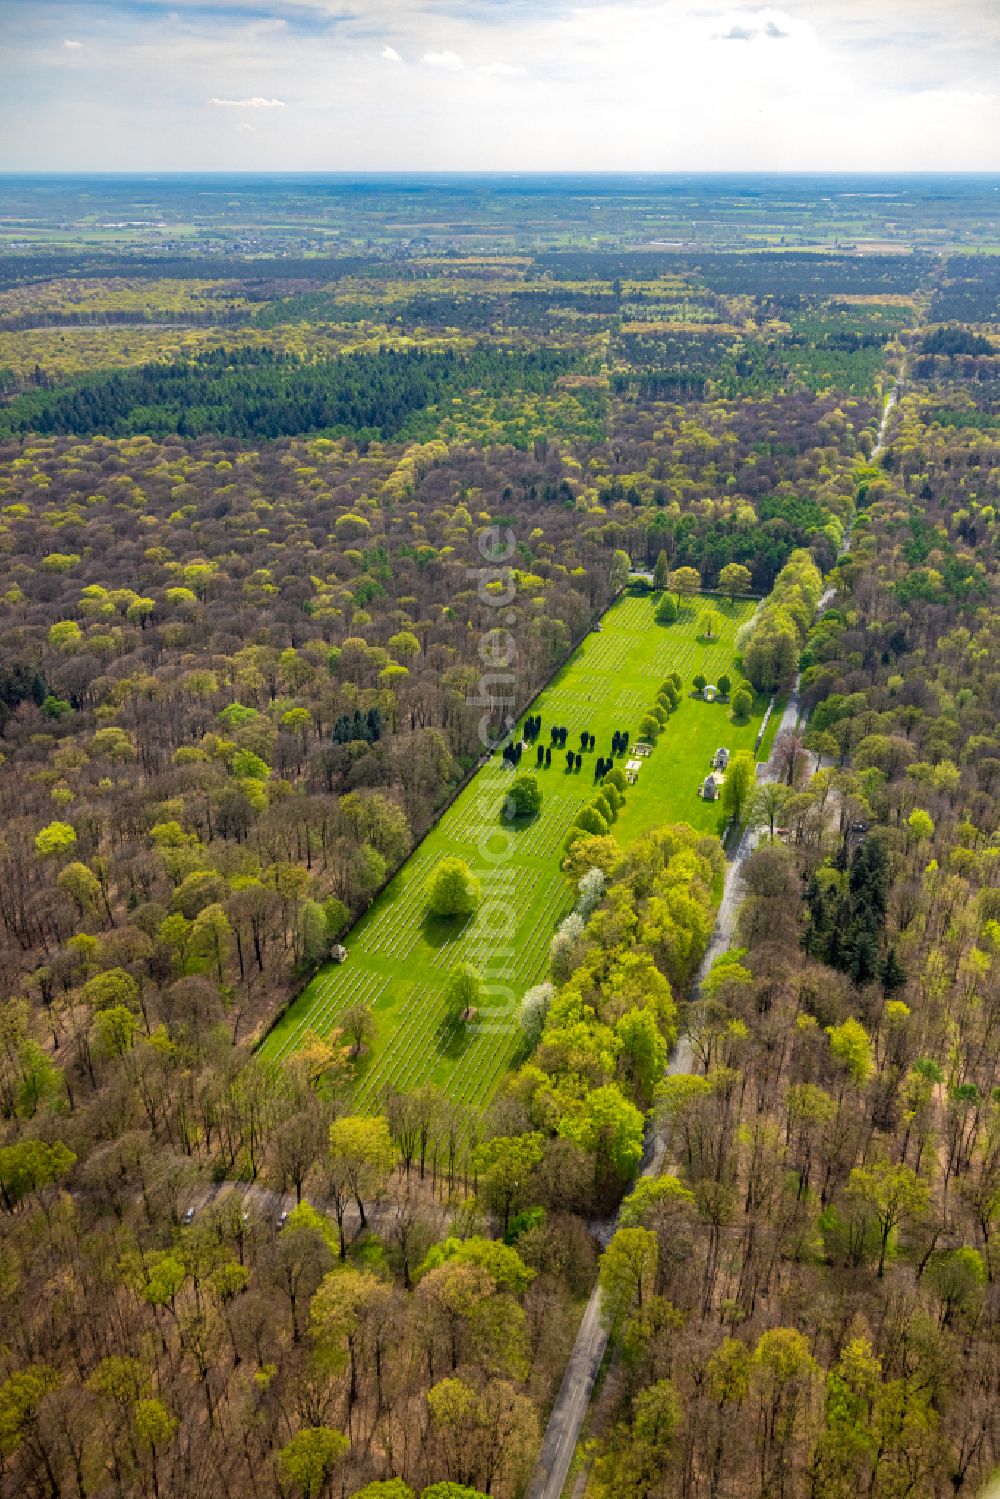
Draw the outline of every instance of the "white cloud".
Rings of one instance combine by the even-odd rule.
[[[736,11],[726,12],[715,35],[717,39],[742,41],[783,40],[809,32],[808,24],[795,19],[783,12],[767,8],[756,12]]]
[[[276,98],[269,98],[257,96],[241,99],[230,99],[213,97],[208,101],[212,106],[228,108],[252,108],[256,109],[271,108],[286,108],[285,102]]]
[[[83,44],[79,40],[66,39],[63,43],[64,49],[74,50],[78,50],[82,48]]]
[[[60,6],[0,0],[0,16],[17,7],[23,26],[0,29],[0,167],[30,169],[246,167],[249,157],[260,170],[549,169],[590,170],[1000,169],[1000,0],[881,0],[479,0],[127,0],[61,0]],[[74,20],[44,20],[50,9]],[[253,143],[241,126],[255,124]]]
[[[452,50],[431,51],[424,54],[422,61],[429,66],[448,71],[457,71],[463,68],[462,58]]]
[[[494,61],[477,67],[476,71],[482,75],[494,77],[524,77],[527,71],[524,67],[511,65],[501,61]]]

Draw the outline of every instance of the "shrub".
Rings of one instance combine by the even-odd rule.
[[[509,818],[532,816],[539,812],[542,804],[542,792],[536,776],[527,772],[515,777],[508,790],[504,806],[505,815]]]
[[[618,788],[617,784],[612,781],[610,775],[603,779],[601,786],[601,794],[611,807],[613,812],[617,814],[625,802],[624,796]]]
[[[606,796],[601,791],[593,800],[591,804],[601,815],[609,826],[614,821],[615,815],[614,810],[611,806]]]
[[[587,805],[582,808],[574,820],[574,826],[585,832],[600,835],[608,834],[609,828],[609,822],[594,805]]]

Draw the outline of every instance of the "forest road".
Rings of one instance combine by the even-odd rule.
[[[597,1283],[591,1294],[546,1429],[536,1465],[524,1499],[560,1499],[565,1484],[608,1343],[608,1331],[603,1321],[601,1288]],[[667,1065],[666,1076],[692,1070],[694,1059],[687,1038],[681,1034]],[[656,1176],[661,1168],[666,1144],[658,1133],[652,1135],[640,1175]]]
[[[608,1342],[608,1332],[601,1314],[601,1289],[596,1284],[590,1297],[550,1416],[525,1499],[561,1499]],[[743,866],[757,844],[757,834],[747,829],[727,859],[724,889],[711,939],[695,979],[691,994],[695,997],[715,959],[731,945],[735,928]],[[651,1131],[640,1175],[657,1176],[662,1169],[667,1143],[661,1131]],[[681,1033],[666,1068],[666,1076],[688,1073],[695,1069],[695,1060],[688,1037]],[[777,733],[795,730],[801,714],[797,680],[784,711]],[[758,782],[775,781],[781,774],[775,753],[769,761],[758,768]],[[814,774],[817,761],[811,755],[809,773]]]

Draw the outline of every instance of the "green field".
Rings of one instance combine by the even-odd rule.
[[[321,969],[261,1044],[262,1059],[277,1064],[310,1033],[327,1034],[345,1008],[361,1000],[372,1007],[377,1023],[376,1039],[360,1066],[355,1102],[360,1109],[374,1108],[384,1087],[411,1088],[432,1080],[465,1104],[487,1100],[521,1044],[516,1011],[524,991],[543,976],[553,929],[572,903],[560,866],[565,839],[578,809],[595,794],[594,763],[598,755],[609,757],[613,730],[628,729],[632,739],[662,680],[675,669],[684,680],[685,696],[630,790],[613,832],[623,845],[664,822],[681,821],[708,832],[720,830],[719,806],[701,801],[698,791],[716,747],[753,748],[764,702],[745,725],[733,726],[727,706],[687,697],[692,678],[701,670],[711,682],[726,672],[735,677],[733,635],[755,606],[747,602],[719,605],[725,622],[721,637],[710,645],[696,639],[697,599],[669,627],[655,624],[653,598],[629,595],[605,616],[601,632],[590,634],[531,709],[542,718],[541,743],[548,744],[550,726],[565,725],[574,749],[584,729],[597,736],[596,750],[584,755],[581,772],[567,772],[564,752],[554,749],[551,767],[538,772],[543,791],[543,810],[526,826],[513,828],[500,817],[510,773],[498,754],[481,769],[346,939],[347,960]],[[483,900],[473,919],[465,925],[432,920],[426,913],[425,883],[439,860],[451,853],[466,859],[482,881]],[[449,971],[458,962],[471,963],[485,979],[491,997],[469,1026],[445,1023],[444,989]],[[535,769],[535,748],[525,749],[521,769]]]

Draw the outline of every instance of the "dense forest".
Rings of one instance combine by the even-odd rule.
[[[746,864],[737,946],[717,961],[686,1017],[699,1073],[666,1081],[658,1091],[676,1174],[636,1188],[601,1267],[615,1296],[619,1360],[601,1398],[608,1436],[595,1465],[595,1493],[976,1493],[997,1463],[997,1226],[1000,1209],[1000,1079],[997,1071],[998,851],[997,500],[999,452],[966,427],[942,424],[927,395],[905,396],[847,552],[830,576],[838,597],[814,627],[802,658],[804,699],[813,712],[803,738],[787,743],[785,783],[761,788],[749,815],[765,830],[779,828]]]
[[[295,434],[321,432],[378,438],[396,437],[412,413],[472,387],[493,393],[550,389],[557,377],[571,368],[569,358],[554,351],[520,354],[483,347],[468,355],[385,350],[376,355],[358,354],[312,363],[267,348],[221,349],[175,364],[157,362],[97,379],[84,379],[51,396],[24,396],[0,416],[0,431],[125,435],[136,432],[197,437],[207,432],[246,439],[268,439]]]
[[[575,1468],[587,1499],[687,1496],[930,1499],[979,1493],[997,1466],[1000,1180],[998,791],[1000,410],[994,273],[974,257],[560,251],[510,257],[383,253],[328,259],[28,254],[0,264],[0,810],[0,1493],[41,1499],[238,1492],[368,1499],[515,1499],[524,1493],[591,1288],[602,1286],[610,1349]],[[667,825],[626,847],[615,838],[613,780],[599,791],[608,819],[569,831],[563,867],[571,912],[553,933],[549,970],[523,998],[521,1060],[481,1111],[434,1087],[386,1094],[356,1114],[353,1086],[373,1033],[365,1004],[270,1068],[253,1047],[423,837],[482,756],[481,728],[521,714],[624,588],[727,589],[762,600],[739,645],[752,687],[783,702],[799,671],[802,723],[776,741],[780,775],[728,804],[757,840],[742,870],[736,938],[698,986],[730,855],[740,842]],[[513,701],[479,701],[498,589],[483,536],[510,535],[508,622],[517,653]],[[899,376],[898,400],[875,447],[885,398]],[[661,1169],[636,1176],[657,1140]]]

